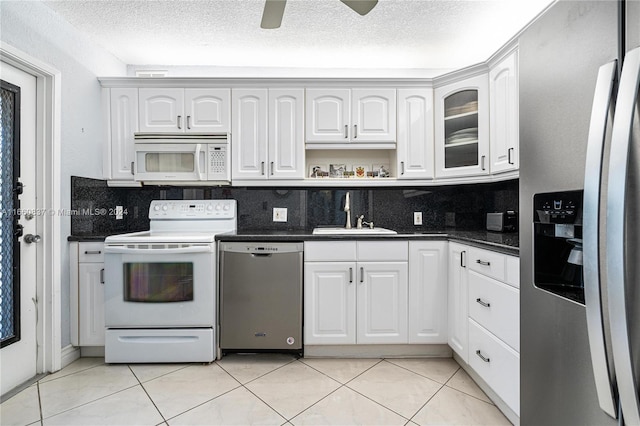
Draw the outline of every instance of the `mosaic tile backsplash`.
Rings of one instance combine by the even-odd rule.
[[[72,210],[78,213],[71,216],[71,234],[78,237],[102,236],[149,229],[148,211],[151,200],[158,199],[236,199],[238,204],[238,231],[306,231],[322,225],[345,226],[344,200],[346,192],[350,192],[352,225],[355,226],[357,216],[364,215],[366,221],[373,221],[376,226],[388,228],[401,232],[418,232],[442,230],[453,228],[460,230],[483,230],[485,226],[485,216],[487,212],[499,212],[507,210],[518,210],[518,180],[483,184],[412,188],[296,188],[201,187],[193,188],[148,186],[139,188],[124,188],[108,187],[106,181],[73,176],[71,180],[72,192]],[[288,209],[288,221],[284,223],[272,221],[274,207]],[[416,210],[423,213],[423,225],[413,226],[413,214]],[[123,206],[123,219],[116,219],[114,206]]]

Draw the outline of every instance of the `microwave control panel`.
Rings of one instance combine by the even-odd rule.
[[[230,158],[229,158],[226,144],[208,144],[207,153],[207,180],[230,180]]]

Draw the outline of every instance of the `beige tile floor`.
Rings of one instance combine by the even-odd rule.
[[[82,358],[56,373],[45,377],[0,405],[0,425],[9,425],[296,425],[498,425],[510,423],[453,359],[301,359],[279,354],[229,355],[212,364],[106,365],[101,358]]]

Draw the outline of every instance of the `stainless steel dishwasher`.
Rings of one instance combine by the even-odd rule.
[[[302,352],[302,297],[303,267],[303,243],[220,242],[219,246],[220,282],[220,347],[222,352],[241,351],[289,351]]]

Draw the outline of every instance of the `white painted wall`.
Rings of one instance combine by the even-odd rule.
[[[101,108],[101,91],[97,76],[126,76],[126,65],[99,46],[90,41],[48,7],[39,2],[11,1],[0,1],[0,40],[5,43],[59,70],[61,74],[61,193],[61,208],[67,209],[71,208],[70,176],[74,175],[87,177],[102,178],[102,152],[105,134]],[[62,348],[70,344],[69,267],[69,247],[66,238],[60,242],[62,275],[61,280]],[[62,217],[61,234],[64,238],[70,234],[70,217]]]

